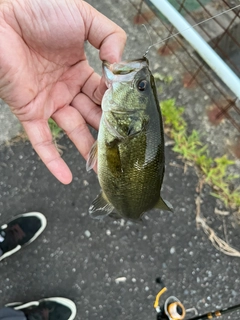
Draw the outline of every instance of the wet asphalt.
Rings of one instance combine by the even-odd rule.
[[[25,212],[36,211],[42,212],[46,216],[48,223],[46,230],[35,242],[0,263],[0,305],[16,301],[27,301],[53,296],[67,297],[75,301],[78,311],[76,319],[84,319],[150,320],[155,319],[155,312],[153,308],[154,297],[161,287],[155,283],[155,279],[160,276],[168,288],[168,294],[177,296],[188,308],[195,307],[202,313],[240,303],[240,259],[224,255],[213,246],[203,231],[197,228],[195,219],[198,178],[193,167],[184,165],[174,152],[167,138],[166,155],[166,172],[163,187],[163,197],[170,201],[175,208],[174,213],[152,210],[145,215],[142,224],[135,224],[123,221],[115,221],[110,218],[100,221],[91,219],[88,214],[88,207],[99,192],[99,186],[95,172],[86,173],[85,162],[67,137],[63,136],[58,142],[62,146],[63,157],[73,172],[73,182],[67,186],[60,184],[48,171],[39,159],[28,142],[18,142],[12,145],[0,146],[0,224],[4,224],[15,215]],[[146,33],[133,28],[131,19],[136,14],[129,2],[123,3],[117,0],[112,3],[108,0],[100,1],[91,0],[90,3],[124,28],[128,32],[130,42],[126,50],[128,56],[135,56],[144,50],[149,40]],[[201,196],[201,211],[207,219],[208,224],[222,237],[235,247],[240,249],[239,236],[239,227],[232,216],[224,217],[214,214],[215,208],[224,209],[210,194],[210,188],[204,187]],[[175,74],[179,72],[173,59],[157,60],[153,50],[149,55],[152,67],[156,71]],[[186,101],[199,101],[197,96],[190,96],[177,84],[170,90],[161,94],[165,97],[186,96]],[[87,52],[91,63],[100,71],[101,65],[97,60],[97,52],[91,50]],[[240,313],[233,313],[221,319],[239,320]],[[117,284],[119,277],[124,280]]]

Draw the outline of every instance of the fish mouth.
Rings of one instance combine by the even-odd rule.
[[[118,63],[114,63],[112,64],[107,61],[103,61],[103,73],[105,80],[106,84],[108,87],[114,82],[127,82],[132,81],[136,73],[144,67],[148,66],[148,60],[144,57],[140,59],[139,59],[123,61]]]

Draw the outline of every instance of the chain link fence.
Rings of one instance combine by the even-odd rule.
[[[134,20],[135,24],[139,24],[143,23],[148,25],[158,34],[159,38],[164,40],[157,50],[160,55],[175,55],[185,70],[183,77],[183,85],[189,89],[195,86],[199,86],[205,94],[209,96],[211,104],[207,112],[209,120],[212,124],[217,125],[222,119],[226,119],[240,132],[240,104],[239,100],[226,86],[201,58],[184,39],[179,33],[157,9],[150,0],[129,0],[135,8],[137,13]],[[239,0],[168,0],[178,11],[195,29],[235,73],[238,77],[240,73],[240,5]],[[148,5],[148,11],[143,4]]]

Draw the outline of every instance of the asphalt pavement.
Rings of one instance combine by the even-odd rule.
[[[102,222],[91,219],[88,214],[88,207],[100,190],[95,173],[86,173],[84,161],[71,143],[64,137],[58,142],[65,147],[63,157],[72,170],[74,178],[72,183],[67,186],[61,185],[47,170],[32,150],[30,143],[21,143],[1,150],[0,159],[0,205],[0,223],[5,223],[11,217],[22,212],[39,211],[46,215],[48,222],[46,230],[33,244],[5,260],[0,265],[1,273],[0,288],[1,304],[17,301],[25,301],[51,296],[63,296],[71,298],[76,302],[78,309],[77,319],[155,319],[153,307],[154,296],[159,288],[155,281],[156,277],[161,276],[169,289],[169,294],[174,294],[189,307],[196,306],[203,312],[219,306],[228,306],[239,302],[239,258],[229,257],[217,251],[210,243],[204,233],[196,228],[195,217],[195,203],[197,178],[193,168],[189,168],[185,174],[181,162],[171,150],[171,146],[166,148],[167,165],[163,191],[163,196],[172,203],[175,209],[174,213],[151,211],[146,215],[143,224],[125,223],[108,218]],[[202,210],[206,213],[214,211],[215,201],[205,189],[203,196]],[[118,277],[126,277],[126,282],[116,283]],[[238,319],[239,315],[233,315],[230,319]]]
[[[102,221],[90,219],[88,212],[88,207],[99,192],[99,184],[94,172],[86,173],[85,162],[67,137],[63,136],[58,142],[63,148],[63,157],[73,172],[73,182],[67,186],[60,184],[48,171],[33,150],[29,142],[20,141],[11,145],[1,145],[0,153],[0,223],[4,224],[16,214],[32,211],[42,212],[46,216],[48,223],[46,230],[34,243],[1,262],[0,297],[1,305],[15,301],[26,301],[53,296],[63,296],[74,300],[78,310],[76,319],[84,319],[151,320],[156,318],[153,304],[155,296],[160,288],[154,281],[160,275],[168,288],[168,294],[177,296],[187,308],[195,307],[202,313],[221,307],[226,307],[239,303],[240,275],[239,270],[240,260],[223,254],[213,247],[202,230],[197,228],[195,220],[198,177],[193,167],[188,166],[186,172],[182,162],[172,150],[171,144],[166,146],[166,171],[163,188],[163,196],[174,205],[174,213],[152,210],[144,216],[143,223],[137,224],[121,220],[115,221],[109,217]],[[122,26],[129,34],[131,53],[136,54],[146,44],[146,38],[133,31],[130,17],[134,15],[133,9],[128,2],[124,5],[117,1],[111,7],[107,0],[100,3],[92,0],[93,5]],[[214,215],[214,209],[220,205],[210,194],[211,190],[205,186],[201,196],[202,201],[201,210],[209,223],[221,236],[226,229],[228,241],[236,247],[239,246],[239,228],[233,220]],[[150,56],[153,68],[166,69],[166,60],[158,61],[154,52]],[[97,52],[88,51],[90,61],[97,61]],[[240,313],[236,313],[221,318],[238,320]],[[176,90],[167,94],[177,97],[180,92]],[[170,62],[167,68],[174,69]],[[95,67],[100,68],[99,61]],[[123,280],[118,283],[119,277]]]

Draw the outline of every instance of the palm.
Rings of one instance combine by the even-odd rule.
[[[53,144],[51,134],[46,121],[51,117],[65,130],[85,158],[93,142],[93,139],[87,127],[87,123],[97,128],[99,122],[101,109],[99,107],[104,89],[103,85],[100,85],[100,78],[88,64],[84,51],[84,42],[87,33],[89,41],[98,48],[102,41],[96,30],[91,30],[93,26],[92,21],[85,20],[89,13],[96,15],[96,10],[80,0],[77,7],[73,1],[72,8],[67,1],[60,1],[56,4],[54,0],[46,2],[42,1],[35,1],[33,6],[30,0],[13,0],[13,6],[6,5],[3,10],[4,14],[3,34],[1,38],[0,43],[5,43],[4,48],[0,46],[2,71],[4,77],[0,77],[0,96],[5,100],[22,123],[35,149],[53,174],[62,182],[67,183],[72,179],[69,169],[60,157]],[[108,58],[107,53],[102,52],[103,58]],[[99,21],[104,18],[97,12]],[[109,54],[109,59],[114,59],[114,55]],[[112,26],[120,33],[116,26],[111,22]],[[123,44],[124,46],[124,35],[121,35]]]

